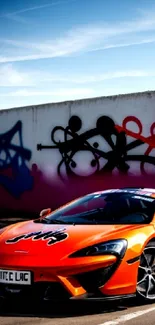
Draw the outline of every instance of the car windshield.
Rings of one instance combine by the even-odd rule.
[[[149,223],[153,217],[154,211],[154,199],[142,196],[138,196],[133,194],[117,193],[111,193],[107,194],[99,194],[87,195],[82,198],[76,200],[54,211],[39,222],[49,223],[68,224],[85,224],[89,225],[96,224],[138,224]]]

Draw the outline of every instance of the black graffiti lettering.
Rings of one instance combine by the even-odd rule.
[[[35,235],[33,239],[36,240],[38,240],[42,238],[44,239],[45,235],[45,233],[40,232],[40,233]],[[50,236],[51,236],[52,232],[51,231],[46,234]]]
[[[59,242],[64,240],[69,236],[67,235],[69,234],[65,233],[65,229],[60,229],[60,230],[44,232],[38,231],[40,232],[35,232],[27,234],[22,235],[14,238],[10,239],[7,240],[6,243],[13,244],[20,241],[21,240],[27,240],[31,238],[33,239],[31,240],[37,241],[41,239],[46,240],[48,240],[47,244],[50,245],[55,244],[53,243]]]
[[[15,237],[11,239],[9,239],[5,242],[8,243],[16,243],[20,241],[22,239],[24,239],[25,235],[21,235],[16,237]]]
[[[29,234],[25,235],[24,234],[24,239],[28,239],[34,236],[38,236],[43,232],[40,231],[38,232],[33,232]]]
[[[56,237],[52,236],[48,242],[48,246],[49,245],[53,244],[58,241],[58,239]]]
[[[53,236],[58,237],[60,232],[61,235],[64,230],[65,232],[65,229],[61,229],[63,230],[54,231],[50,231],[50,232],[45,234],[44,237],[44,239],[47,239],[51,237],[52,236],[53,237],[55,237]]]
[[[56,235],[56,236],[51,238],[48,243],[48,245],[51,245],[55,243],[56,242],[62,241],[66,239],[68,236],[68,234],[64,233],[60,233],[62,234]]]
[[[74,171],[77,166],[76,157],[77,153],[86,151],[91,153],[92,158],[88,167],[93,167],[92,174],[112,173],[116,167],[120,173],[127,174],[130,168],[128,161],[136,161],[140,162],[140,168],[144,173],[144,164],[149,163],[155,166],[155,157],[147,154],[147,152],[142,155],[136,154],[129,154],[131,149],[137,148],[145,143],[144,137],[139,137],[135,132],[135,137],[133,141],[128,142],[128,136],[125,128],[121,127],[120,131],[111,117],[107,116],[101,116],[97,119],[95,127],[82,133],[80,133],[82,126],[82,120],[77,116],[73,116],[69,119],[67,127],[55,126],[51,133],[51,139],[54,145],[47,145],[37,144],[37,150],[48,149],[58,149],[62,158],[57,167],[57,171],[62,180],[66,180],[63,175],[64,165],[66,170],[66,174],[69,176],[79,177],[79,175]],[[109,146],[109,151],[106,152],[99,148],[99,144],[95,139],[94,143],[92,138],[97,136],[101,137],[104,146],[105,141]],[[128,117],[124,119],[124,124],[133,120],[141,130],[141,122],[136,118]],[[64,137],[63,141],[57,140],[56,132],[60,130]],[[105,163],[101,165],[100,161],[104,159]],[[147,137],[146,142],[147,144]]]

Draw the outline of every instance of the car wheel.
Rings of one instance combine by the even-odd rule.
[[[148,243],[143,252],[140,259],[140,262],[138,270],[137,289],[137,298],[142,301],[147,302],[154,302],[155,300],[155,241],[153,242]]]

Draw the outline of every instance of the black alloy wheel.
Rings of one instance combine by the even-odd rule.
[[[155,242],[150,242],[145,248],[141,256],[140,260],[140,264],[138,270],[137,290],[137,298],[145,302],[154,302],[155,300]]]

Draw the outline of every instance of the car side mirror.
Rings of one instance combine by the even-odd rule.
[[[49,208],[41,210],[40,215],[41,218],[43,218],[52,212],[51,208]]]

